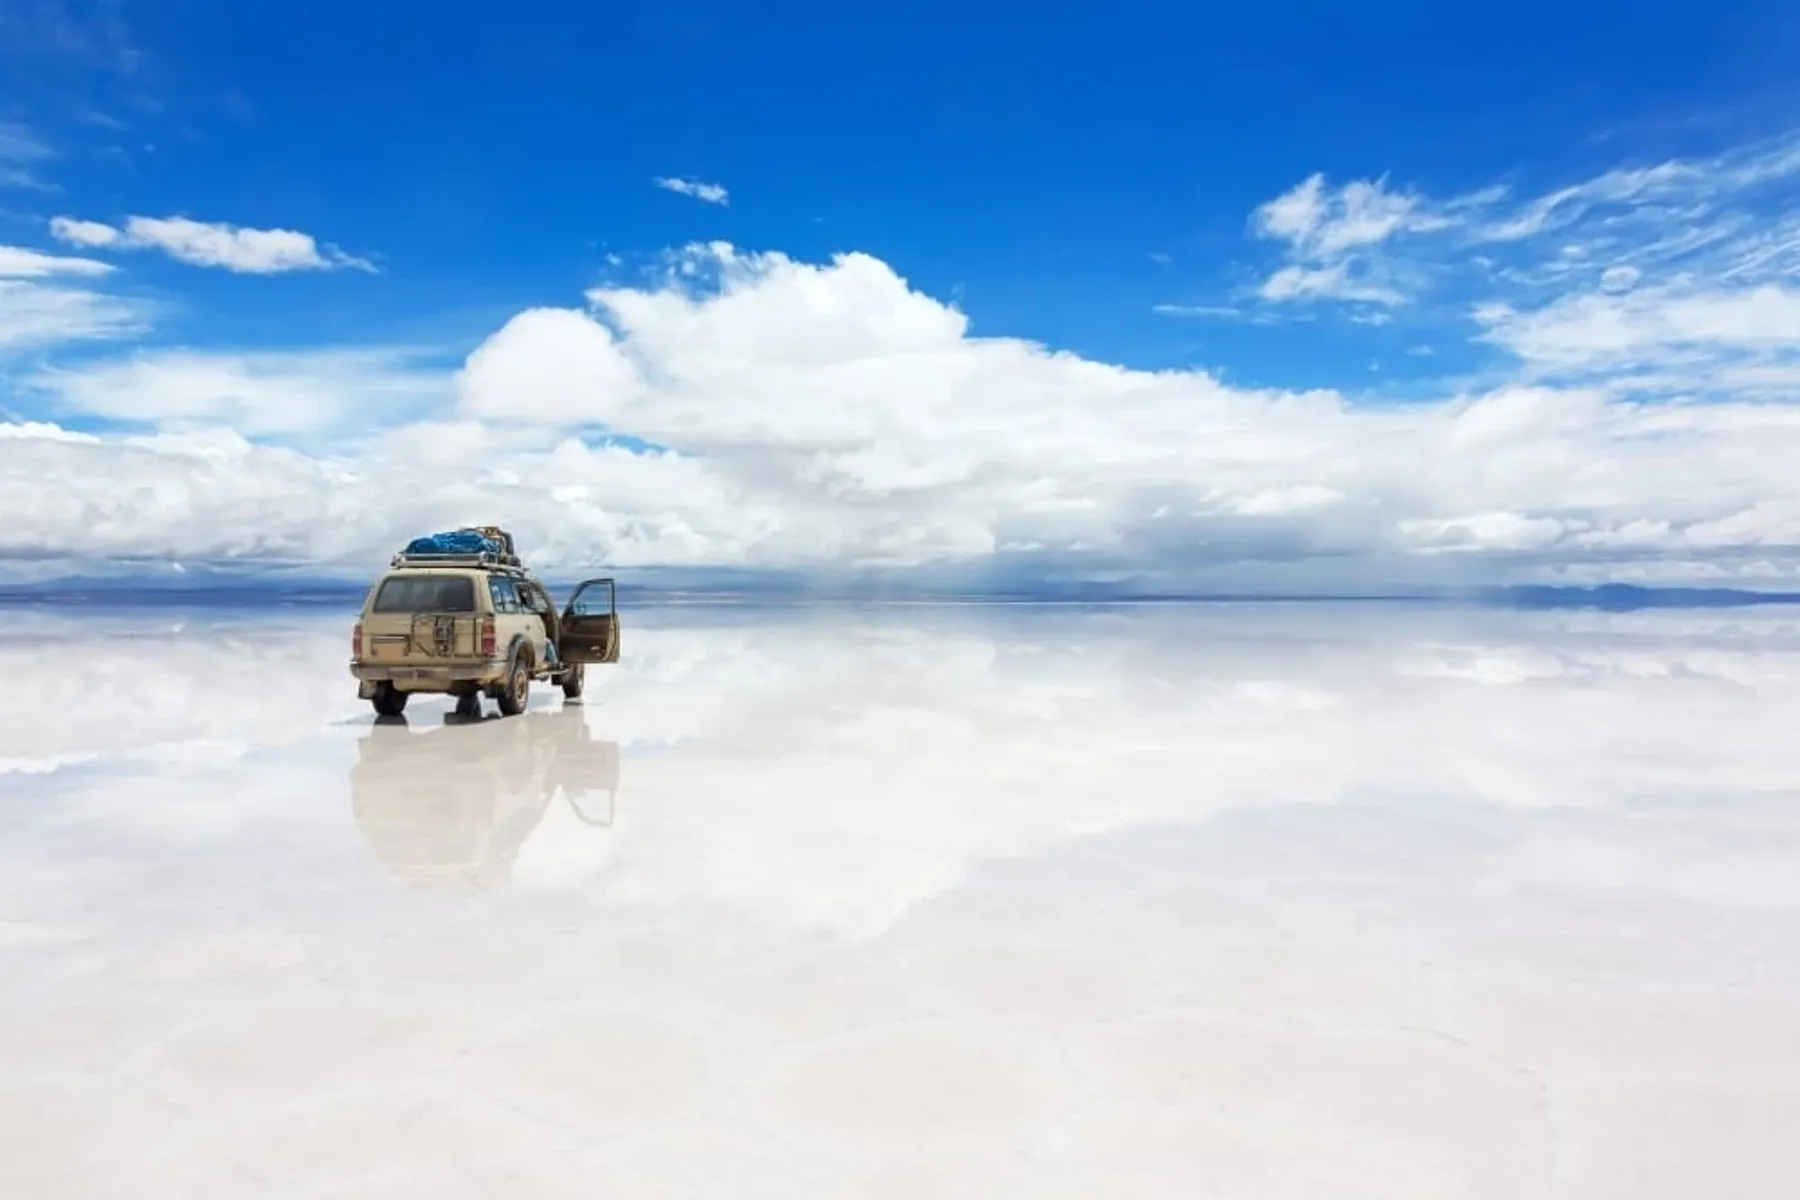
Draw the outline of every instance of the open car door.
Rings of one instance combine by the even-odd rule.
[[[608,578],[584,581],[575,591],[563,613],[557,654],[566,663],[610,664],[618,661],[620,637],[614,581]]]

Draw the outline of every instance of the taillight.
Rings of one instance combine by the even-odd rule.
[[[483,657],[494,657],[496,650],[496,631],[494,618],[490,616],[483,616],[481,623],[481,648],[480,652]]]
[[[362,623],[359,621],[354,624],[352,639],[352,652],[353,658],[360,659],[362,655],[362,638],[363,628]]]

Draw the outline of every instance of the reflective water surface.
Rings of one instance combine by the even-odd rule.
[[[1125,611],[889,608],[870,613],[693,608],[629,613],[621,665],[591,673],[585,704],[540,687],[524,717],[457,722],[443,701],[416,700],[404,724],[377,724],[346,675],[347,617],[14,614],[0,654],[17,687],[0,754],[0,1195],[40,1197],[688,1196],[1422,1198],[1793,1196],[1800,1150],[1800,614],[1508,614],[1308,605]]]

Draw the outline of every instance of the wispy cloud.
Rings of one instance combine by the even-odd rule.
[[[25,126],[0,120],[0,187],[24,188],[38,190],[53,190],[35,174],[38,164],[55,156],[53,150],[41,141]]]
[[[1404,235],[1430,233],[1453,227],[1455,219],[1432,209],[1418,195],[1390,189],[1385,179],[1352,181],[1333,190],[1323,174],[1314,174],[1286,193],[1257,207],[1250,221],[1257,236],[1286,243],[1289,262],[1270,275],[1258,291],[1262,298],[1275,303],[1332,299],[1389,305],[1404,304],[1408,298],[1389,262],[1373,252],[1391,239]]]
[[[1400,305],[1407,299],[1396,287],[1378,281],[1365,270],[1360,271],[1348,260],[1321,266],[1289,265],[1279,269],[1264,282],[1258,293],[1263,299],[1276,302],[1331,299],[1389,305]]]
[[[1745,146],[1710,158],[1614,169],[1531,200],[1469,228],[1468,238],[1503,253],[1505,262],[1488,294],[1471,306],[1482,340],[1510,352],[1533,379],[1597,381],[1621,391],[1714,394],[1766,390],[1770,379],[1789,379],[1800,364],[1800,216],[1793,211],[1800,185],[1800,135]]]
[[[1236,307],[1225,305],[1212,305],[1161,303],[1153,306],[1153,312],[1165,316],[1202,319],[1241,320],[1247,319],[1251,315]]]
[[[1800,290],[1769,283],[1743,290],[1671,285],[1620,293],[1580,292],[1524,311],[1504,302],[1481,305],[1474,316],[1485,329],[1483,338],[1514,353],[1534,375],[1550,378],[1622,377],[1637,389],[1659,386],[1681,390],[1713,390],[1705,380],[1691,378],[1696,369],[1800,367]]]
[[[405,348],[326,348],[301,351],[235,353],[186,350],[143,351],[125,359],[88,362],[72,367],[43,369],[22,380],[20,386],[50,398],[53,411],[161,427],[225,424],[248,436],[308,434],[346,421],[381,426],[416,416],[433,404],[446,404],[451,393],[450,373],[426,364],[419,353]]]
[[[1704,159],[1616,167],[1534,197],[1515,198],[1512,188],[1499,182],[1446,200],[1391,187],[1385,177],[1353,181],[1335,188],[1319,173],[1257,208],[1250,219],[1256,236],[1286,243],[1286,262],[1274,268],[1260,288],[1262,298],[1273,301],[1340,299],[1397,304],[1417,294],[1409,284],[1472,266],[1488,267],[1513,284],[1566,287],[1584,278],[1596,287],[1603,272],[1615,272],[1607,286],[1622,286],[1626,267],[1646,278],[1662,267],[1712,251],[1708,271],[1747,275],[1800,264],[1800,217],[1772,221],[1768,210],[1745,207],[1758,193],[1791,186],[1800,173],[1800,136],[1787,136]]]
[[[35,352],[64,343],[128,338],[142,334],[149,326],[142,304],[87,288],[15,278],[0,278],[0,365],[23,351]]]
[[[109,264],[93,259],[54,255],[19,247],[0,245],[0,278],[41,278],[57,275],[105,276],[116,269]]]
[[[74,341],[123,338],[142,333],[147,326],[140,306],[121,298],[83,288],[45,285],[22,280],[0,278],[0,358],[18,350]]]
[[[1315,260],[1328,259],[1360,247],[1378,244],[1401,232],[1425,232],[1446,228],[1451,223],[1446,217],[1428,211],[1417,196],[1388,190],[1385,179],[1354,181],[1330,192],[1322,174],[1315,174],[1291,191],[1261,206],[1252,218],[1259,235],[1287,241],[1299,255]]]
[[[119,5],[109,3],[87,7],[89,11],[78,13],[59,0],[33,0],[26,2],[0,5],[0,57],[67,60],[122,76],[132,76],[143,66],[145,57],[118,11]]]
[[[303,270],[376,269],[367,259],[348,254],[305,233],[282,229],[255,229],[179,217],[155,218],[132,216],[120,228],[101,222],[58,216],[49,223],[52,235],[65,243],[91,249],[116,250],[158,250],[183,263],[247,274],[272,274]]]
[[[122,337],[141,332],[147,324],[141,304],[56,278],[97,279],[113,272],[111,265],[93,259],[53,255],[26,248],[0,245],[0,359],[24,349],[37,349],[63,342]]]
[[[709,203],[723,206],[729,204],[729,193],[727,188],[721,184],[674,177],[659,177],[653,181],[656,186],[662,189]]]
[[[1532,237],[1581,219],[1595,204],[1632,204],[1678,193],[1681,188],[1703,177],[1703,173],[1689,164],[1667,163],[1649,168],[1609,171],[1589,181],[1554,191],[1504,215],[1476,232],[1477,241],[1512,241]]]
[[[1616,165],[1532,196],[1500,182],[1444,200],[1376,178],[1334,186],[1318,174],[1255,209],[1250,226],[1258,237],[1283,243],[1283,260],[1271,265],[1255,293],[1265,305],[1338,302],[1395,310],[1410,304],[1413,324],[1462,325],[1477,342],[1507,352],[1513,379],[1574,382],[1628,392],[1737,393],[1791,378],[1800,357],[1800,132],[1700,158]],[[1370,309],[1346,311],[1347,319],[1370,323]]]

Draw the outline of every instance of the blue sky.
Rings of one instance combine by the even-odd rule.
[[[1426,3],[1214,11],[1174,5],[1106,5],[1051,18],[1037,5],[925,5],[878,17],[815,5],[532,6],[143,4],[0,1],[0,244],[15,253],[0,323],[0,408],[15,424],[91,437],[69,470],[101,470],[101,452],[221,457],[277,454],[333,536],[236,527],[281,505],[171,466],[146,493],[169,505],[166,529],[130,498],[74,485],[8,561],[111,559],[140,532],[162,557],[298,564],[367,561],[355,505],[320,491],[393,479],[398,444],[494,435],[474,473],[517,488],[559,461],[517,518],[547,554],[643,565],[883,566],[1002,558],[1056,570],[1296,570],[1305,575],[1440,572],[1439,537],[1466,542],[1453,570],[1498,579],[1648,574],[1786,577],[1791,499],[1773,465],[1716,470],[1724,428],[1681,427],[1712,465],[1682,507],[1659,500],[1624,415],[1663,424],[1702,401],[1779,449],[1796,374],[1789,311],[1800,94],[1800,13],[1779,3],[1522,5],[1454,13]],[[1417,430],[1340,420],[1414,405],[1447,423],[1485,397],[1479,420],[1537,432],[1540,469],[1588,453],[1607,476],[1585,492],[1401,496]],[[1112,369],[1180,373],[1188,392],[1114,417],[1118,388],[1084,383]],[[894,395],[850,387],[855,436],[770,397],[831,394],[845,373],[889,378]],[[652,464],[597,460],[608,440],[671,447],[667,481],[637,480]],[[930,371],[905,388],[902,369],[977,354],[978,397]],[[460,520],[472,500],[408,489],[407,520]],[[1034,455],[981,444],[1024,412],[1045,429]],[[587,381],[550,407],[518,398],[544,374]],[[796,323],[759,334],[770,359],[724,325],[734,315]],[[806,323],[841,319],[848,339],[829,351],[807,344]],[[1143,449],[1188,435],[1216,450],[1174,462]],[[1500,461],[1471,442],[1448,437],[1477,477]],[[196,519],[235,528],[214,543],[169,530]],[[1109,471],[1065,457],[1081,436],[1100,446]],[[54,532],[75,518],[114,530],[109,541]],[[1712,527],[1747,512],[1756,536],[1735,542]],[[867,278],[831,265],[844,252],[880,266]],[[1568,446],[1567,413],[1584,413],[1585,451]],[[539,308],[585,323],[512,323]],[[1167,376],[1132,376],[1130,405]],[[1273,457],[1278,473],[1219,483]],[[1576,388],[1567,402],[1507,389]],[[1217,461],[1222,413],[1236,457]]]

